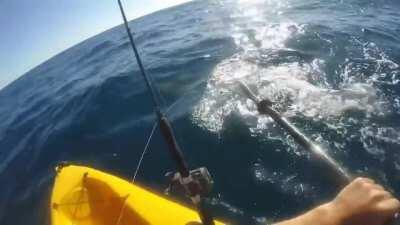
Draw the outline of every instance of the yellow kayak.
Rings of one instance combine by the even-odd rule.
[[[52,193],[51,202],[51,215],[52,225],[160,225],[183,225],[200,223],[199,217],[196,211],[182,205],[166,198],[162,195],[151,192],[134,184],[112,175],[87,167],[70,165],[58,168]],[[215,225],[223,225],[223,223],[216,221]]]

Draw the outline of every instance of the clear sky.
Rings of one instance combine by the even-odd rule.
[[[26,72],[60,52],[92,36],[122,23],[121,17],[116,0],[0,0],[0,89]],[[188,1],[189,0],[122,0],[128,19],[132,19],[158,10]]]

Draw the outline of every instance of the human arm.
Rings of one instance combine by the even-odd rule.
[[[372,180],[367,178],[357,178],[343,189],[333,201],[332,201],[317,207],[298,217],[275,224],[276,225],[383,225],[393,218],[395,214],[400,210],[400,202],[395,198],[381,186],[377,184]]]

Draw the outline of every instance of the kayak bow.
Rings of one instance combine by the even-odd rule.
[[[71,165],[58,168],[51,199],[51,220],[53,225],[138,225],[162,225],[171,224],[175,225],[202,224],[196,211],[169,199],[162,195],[153,192],[141,187],[135,183],[131,183],[115,176],[91,168],[80,166]],[[216,225],[225,225],[222,222],[214,221]]]

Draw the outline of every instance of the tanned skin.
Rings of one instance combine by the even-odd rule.
[[[392,219],[396,213],[400,212],[400,202],[381,186],[368,178],[356,178],[340,192],[334,200],[319,206],[298,217],[281,222],[273,225],[385,225]]]

